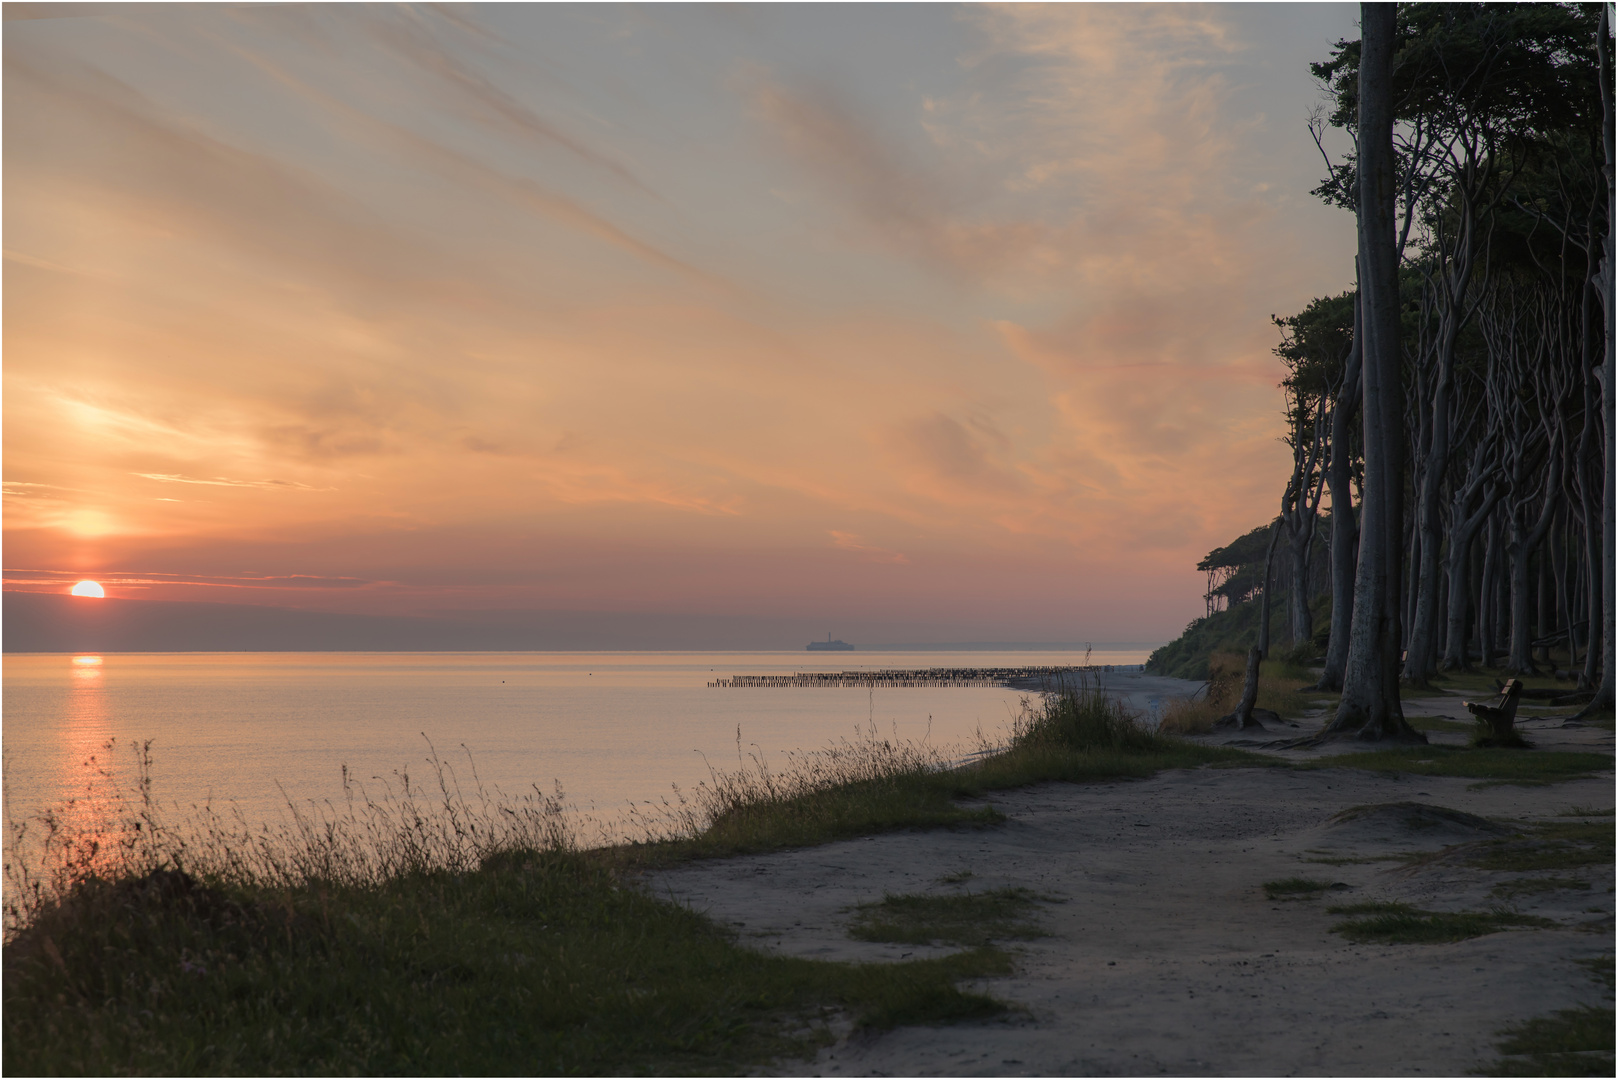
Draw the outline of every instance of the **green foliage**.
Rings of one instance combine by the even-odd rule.
[[[1009,888],[986,892],[956,895],[887,895],[878,903],[857,906],[849,934],[859,940],[921,945],[940,944],[984,947],[998,941],[1034,939],[1045,935],[1043,928],[1028,919],[1038,901],[1048,899],[1022,888]]]
[[[1209,678],[1209,660],[1216,653],[1234,653],[1242,656],[1257,643],[1261,604],[1256,601],[1236,604],[1225,610],[1191,621],[1180,637],[1154,650],[1146,662],[1146,670],[1156,674],[1201,681]],[[1317,641],[1304,651],[1307,657],[1319,655],[1330,616],[1330,597],[1322,594],[1311,603],[1312,618],[1317,631]],[[1272,642],[1281,642],[1287,639],[1286,590],[1278,588],[1271,604],[1270,628]],[[1283,659],[1288,650],[1279,647],[1271,650],[1273,660]]]
[[[1585,5],[1423,4],[1399,5],[1393,95],[1397,120],[1407,123],[1420,120],[1427,126],[1463,122],[1490,133],[1495,141],[1543,139],[1560,130],[1599,130],[1600,104],[1594,61],[1595,14]],[[1310,65],[1313,74],[1332,94],[1332,109],[1325,122],[1352,131],[1357,122],[1359,41],[1339,40],[1328,60]],[[1331,204],[1353,209],[1355,163],[1352,156],[1336,167],[1314,193]]]
[[[1426,912],[1405,904],[1381,902],[1329,907],[1328,913],[1365,916],[1338,923],[1330,929],[1356,943],[1413,944],[1454,942],[1519,927],[1549,927],[1557,925],[1549,919],[1503,911],[1485,912]]]

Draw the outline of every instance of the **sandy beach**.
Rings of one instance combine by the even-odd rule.
[[[990,797],[1008,821],[990,829],[899,833],[768,855],[693,864],[650,877],[651,888],[706,913],[764,949],[812,958],[896,960],[948,950],[855,941],[846,934],[853,906],[891,895],[1023,887],[1045,896],[1037,916],[1049,935],[1019,945],[1015,974],[974,986],[1016,1006],[1002,1020],[841,1037],[811,1062],[781,1062],[774,1071],[786,1075],[1453,1075],[1488,1066],[1503,1026],[1564,1008],[1607,1002],[1608,990],[1576,962],[1612,954],[1614,903],[1612,863],[1568,871],[1591,886],[1500,898],[1494,888],[1523,874],[1481,870],[1454,857],[1409,861],[1320,862],[1426,852],[1488,839],[1501,828],[1614,805],[1612,775],[1535,787],[1341,769],[1205,768],[1167,771],[1145,781],[1042,785]],[[1400,901],[1433,911],[1485,911],[1502,906],[1555,921],[1553,928],[1513,929],[1451,944],[1360,945],[1332,932],[1328,904]],[[1542,748],[1612,752],[1613,732],[1531,718],[1521,727]],[[1142,710],[1152,696],[1187,692],[1196,685],[1148,676],[1111,676],[1108,689]],[[1321,899],[1269,900],[1262,883],[1295,876],[1325,878],[1338,886]],[[1458,695],[1406,703],[1407,715],[1465,717]],[[1345,809],[1418,803],[1335,822]],[[1306,720],[1277,737],[1305,734],[1319,723]],[[1448,817],[1420,807],[1460,812],[1484,821]],[[1465,735],[1445,732],[1432,741],[1460,743]]]

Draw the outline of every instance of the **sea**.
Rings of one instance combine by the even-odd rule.
[[[139,752],[150,756],[150,793],[159,808],[182,814],[200,807],[256,825],[286,820],[289,809],[342,803],[345,775],[370,790],[434,777],[435,759],[464,790],[511,796],[559,792],[584,841],[634,836],[632,808],[652,809],[722,770],[784,764],[789,756],[872,734],[932,745],[960,757],[1001,738],[1029,695],[1014,690],[978,688],[713,687],[708,684],[730,676],[942,667],[1052,666],[1083,663],[1083,653],[1047,651],[860,651],[854,652],[614,652],[6,654],[3,659],[3,794],[7,819],[14,823],[57,807],[137,793]],[[1146,650],[1096,650],[1088,659],[1096,665],[1139,665]]]

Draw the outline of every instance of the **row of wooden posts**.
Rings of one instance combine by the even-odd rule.
[[[1104,673],[1141,670],[1141,665],[1091,665],[1006,668],[934,668],[918,670],[894,670],[827,672],[801,672],[789,675],[739,675],[709,682],[711,688],[813,687],[820,688],[912,687],[957,688],[963,687],[1037,689],[1056,686],[1066,679]]]

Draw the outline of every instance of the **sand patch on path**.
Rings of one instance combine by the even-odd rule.
[[[1319,862],[1439,848],[1457,839],[1446,832],[1426,845],[1397,813],[1365,814],[1353,828],[1333,828],[1332,816],[1359,805],[1420,803],[1492,820],[1549,819],[1564,809],[1613,805],[1612,777],[1535,787],[1473,787],[1466,779],[1380,775],[1359,770],[1207,769],[1168,771],[1146,781],[1043,785],[993,796],[1008,823],[988,829],[898,833],[769,855],[698,863],[647,877],[652,890],[695,907],[766,950],[817,959],[894,960],[948,950],[853,941],[846,935],[851,909],[896,893],[935,894],[1021,886],[1051,898],[1036,914],[1051,936],[1020,944],[1016,974],[975,986],[1021,1008],[1001,1021],[852,1036],[808,1062],[782,1062],[778,1072],[835,1075],[1436,1075],[1460,1074],[1491,1060],[1501,1026],[1606,996],[1574,961],[1612,953],[1612,864],[1579,869],[1590,890],[1539,893],[1515,902],[1518,910],[1553,919],[1558,928],[1508,931],[1449,945],[1354,945],[1331,933],[1326,905],[1391,899],[1431,910],[1486,910],[1501,903],[1489,889],[1513,877],[1442,859],[1413,868],[1399,862]],[[1271,901],[1262,883],[1298,875],[1349,886],[1310,900]]]

